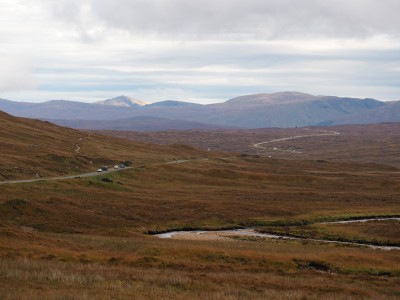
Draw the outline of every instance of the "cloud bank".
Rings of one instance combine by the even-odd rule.
[[[176,0],[59,0],[49,2],[56,17],[83,27],[89,31],[99,26],[106,28],[123,29],[135,34],[151,34],[157,36],[203,38],[209,39],[220,38],[272,39],[280,38],[305,37],[363,38],[373,35],[391,35],[398,36],[400,32],[400,19],[398,15],[400,4],[398,0],[338,0],[332,1],[322,0]]]
[[[359,97],[372,97],[383,100],[400,100],[400,19],[397,15],[400,10],[400,1],[396,0],[212,0],[44,0],[0,0],[0,34],[1,46],[0,98],[30,101],[61,99],[97,101],[123,94],[149,101],[172,99],[205,103],[221,101],[244,94],[292,90],[317,94]]]

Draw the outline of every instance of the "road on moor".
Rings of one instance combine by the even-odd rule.
[[[41,178],[22,180],[6,181],[0,182],[0,185],[11,184],[23,183],[27,183],[41,181],[46,181],[63,180],[67,179],[80,178],[98,176],[100,175],[112,173],[133,168],[131,167],[124,167],[126,168],[121,168],[117,169],[111,168],[109,170],[100,172],[94,172],[75,175],[62,176],[58,177],[48,178]]]
[[[42,181],[46,181],[63,180],[77,178],[91,177],[121,171],[127,169],[131,169],[131,167],[126,167],[118,169],[111,168],[107,171],[99,172],[94,172],[75,175],[62,176],[58,177],[46,178],[41,178],[29,179],[21,180],[7,181],[0,182],[0,185],[10,184],[27,183]],[[333,131],[321,131],[320,129],[319,133],[310,134],[306,135],[300,135],[283,138],[274,139],[254,144],[253,146],[261,150],[269,150],[261,145],[270,143],[281,142],[281,141],[297,139],[309,137],[313,137],[333,135],[339,135],[340,133]],[[165,163],[168,164],[177,164],[184,163],[195,160],[176,160]],[[75,152],[79,153],[81,147],[79,145],[75,145]],[[284,151],[288,150],[282,150],[275,148],[273,150]],[[82,138],[78,139],[82,141]],[[207,158],[203,160],[209,160]]]
[[[330,136],[336,136],[340,134],[339,132],[323,130],[319,130],[318,133],[314,133],[305,135],[290,136],[290,137],[274,139],[254,144],[253,146],[258,149],[261,150],[270,150],[266,148],[262,145],[268,144],[290,140],[305,138],[311,137]],[[281,150],[283,149],[274,148],[273,150],[278,151],[293,152],[297,152],[299,151],[291,150]],[[312,129],[308,129],[306,130],[310,130]]]
[[[111,168],[106,171],[98,172],[93,172],[81,174],[64,176],[48,178],[42,178],[28,179],[22,180],[4,181],[0,182],[0,185],[10,184],[27,183],[42,181],[48,181],[63,180],[77,178],[81,178],[97,176],[112,173],[121,171],[129,169],[132,169],[132,167],[124,167],[126,168],[122,168],[114,169],[116,168]],[[208,158],[202,158],[198,159],[178,160],[176,160],[170,161],[163,164],[180,164],[195,161],[206,161],[210,159]]]

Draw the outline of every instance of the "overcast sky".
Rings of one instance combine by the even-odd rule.
[[[320,95],[350,96],[363,98],[370,97],[382,100],[400,100],[400,0],[157,0],[0,0],[0,98],[14,100],[39,102],[54,99],[64,99],[91,102],[117,96],[121,94],[151,102],[169,99],[207,103],[223,101],[236,96],[264,92],[297,91]]]

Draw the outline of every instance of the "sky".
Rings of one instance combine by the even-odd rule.
[[[0,98],[18,101],[39,102],[58,99],[92,102],[123,95],[151,102],[166,100],[190,101],[204,104],[224,101],[241,95],[287,91],[296,91],[319,95],[330,95],[385,100],[400,100],[400,0],[146,0],[0,0]]]

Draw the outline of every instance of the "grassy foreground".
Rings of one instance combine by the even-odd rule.
[[[129,238],[62,234],[45,234],[33,233],[31,237],[30,250],[20,251],[19,258],[3,258],[0,262],[1,294],[4,299],[88,299],[92,298],[107,299],[128,299],[133,297],[137,299],[182,299],[186,298],[197,299],[256,299],[275,298],[298,299],[306,298],[315,299],[323,297],[329,299],[353,298],[358,299],[383,297],[396,299],[399,295],[399,270],[394,267],[398,262],[398,253],[311,243],[301,243],[293,241],[255,240],[239,240],[232,242],[210,242],[168,241],[140,236],[133,236]],[[8,249],[9,255],[19,251]]]
[[[386,251],[309,242],[246,238],[239,238],[228,241],[191,241],[163,240],[143,234],[151,230],[158,231],[181,228],[217,228],[233,226],[260,226],[281,225],[286,230],[301,222],[377,215],[395,215],[399,213],[400,174],[391,168],[367,165],[345,164],[311,161],[290,161],[245,157],[232,157],[222,159],[198,160],[177,164],[154,163],[121,172],[102,176],[54,182],[41,182],[1,186],[0,203],[0,294],[3,299],[132,299],[258,299],[273,298],[296,299],[355,299],[376,298],[397,299],[400,295],[400,251]],[[397,241],[396,224],[387,240]],[[388,228],[383,225],[377,229],[383,236]],[[363,232],[366,238],[374,238],[377,233]]]

